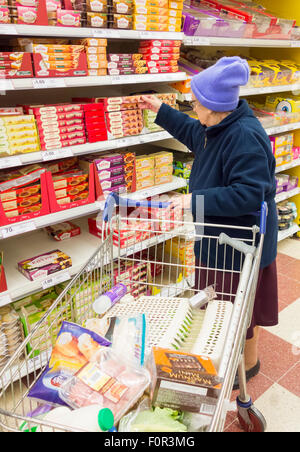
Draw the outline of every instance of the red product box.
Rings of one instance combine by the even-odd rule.
[[[41,194],[41,198],[40,209],[34,212],[26,213],[8,218],[5,213],[2,203],[0,201],[0,226],[5,226],[17,223],[22,221],[31,220],[44,215],[48,215],[50,213],[50,209],[48,197],[47,176],[48,172],[45,172],[40,175],[40,183],[39,185]],[[25,186],[24,188],[18,190],[24,194],[25,190],[30,196],[30,190],[27,190]],[[2,193],[0,197],[5,199],[5,193]],[[32,186],[28,189],[33,189],[34,187]]]
[[[93,102],[94,103],[90,103],[84,104],[82,105],[83,109],[86,113],[93,111],[101,112],[105,112],[104,111],[103,105],[99,103]]]
[[[40,0],[37,4],[36,8],[26,6],[26,7],[21,6],[17,6],[18,17],[17,22],[18,24],[35,25],[43,25],[48,26],[48,17],[46,5],[46,0]]]
[[[65,120],[58,120],[51,118],[48,119],[50,120],[44,119],[41,120],[41,118],[37,116],[36,120],[38,128],[44,130],[51,129],[55,128],[55,129],[63,127],[67,127],[75,125],[80,125],[84,124],[83,119],[78,119],[74,118]]]
[[[57,241],[61,241],[67,239],[80,235],[81,231],[80,227],[71,222],[68,221],[63,223],[47,227],[46,228],[48,235]]]
[[[59,204],[56,199],[55,188],[52,174],[49,171],[47,174],[47,178],[49,201],[50,213],[66,210],[75,207],[77,207],[95,202],[95,179],[94,168],[93,164],[88,165],[89,171],[88,183],[89,183],[88,195],[86,199],[77,200],[69,199],[71,201],[63,204]],[[79,164],[81,167],[81,160]]]
[[[9,69],[10,68],[4,69],[0,69],[0,78],[14,79],[23,78],[32,78],[34,77],[34,73],[31,58],[31,54],[27,52],[26,51],[23,55],[21,62],[20,67],[16,69],[13,68]],[[1,63],[0,61],[0,65],[1,67]]]
[[[147,40],[145,41],[141,41],[140,43],[140,47],[147,47],[151,46],[156,47],[176,47],[180,48],[182,42],[178,40],[177,41],[175,40]]]
[[[43,58],[42,54],[37,53],[33,53],[32,58],[33,56],[33,63],[35,76],[44,78],[51,77],[65,77],[84,76],[88,76],[88,69],[86,55],[83,51],[79,54],[78,63],[76,69],[64,68],[66,69],[47,69],[45,64]]]
[[[88,142],[92,143],[100,141],[107,141],[107,132],[100,134],[89,134],[88,137]]]
[[[27,114],[32,114],[38,116],[39,116],[57,115],[57,113],[67,113],[79,111],[83,110],[83,106],[79,104],[60,104],[56,105],[52,105],[32,106],[23,106],[24,110]]]
[[[162,61],[158,60],[159,61],[147,61],[147,66],[149,70],[149,68],[158,67],[173,66],[177,66],[178,68],[178,61],[176,60],[166,60]]]
[[[178,66],[171,66],[157,67],[158,66],[150,68],[149,69],[149,73],[153,74],[160,73],[174,73],[178,72]]]
[[[143,47],[139,49],[141,53],[146,54],[174,54],[179,56],[180,54],[180,48],[178,47],[153,47],[149,46],[147,47]]]
[[[174,58],[174,54],[145,54],[145,58],[147,62],[150,61],[156,61],[173,60],[177,58]]]

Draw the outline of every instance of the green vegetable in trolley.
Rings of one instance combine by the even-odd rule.
[[[174,411],[168,408],[161,408],[157,407],[152,410],[140,411],[134,418],[131,422],[130,429],[131,432],[187,432],[187,427],[180,422],[181,416],[177,411]]]

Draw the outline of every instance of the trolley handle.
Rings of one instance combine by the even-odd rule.
[[[107,222],[111,220],[113,212],[115,206],[128,207],[138,207],[157,208],[166,209],[172,204],[169,202],[163,202],[143,201],[139,201],[121,197],[115,193],[110,193],[107,198],[105,204],[103,214],[103,222]]]
[[[266,228],[268,212],[268,206],[266,202],[263,202],[261,205],[261,209],[260,211],[251,213],[251,215],[258,216],[260,216],[260,234],[265,234],[266,232]]]
[[[255,246],[251,246],[240,240],[235,239],[230,237],[226,234],[222,232],[219,236],[219,244],[222,245],[228,245],[235,249],[236,250],[246,255],[250,253],[253,257],[254,256],[256,252],[256,250]]]

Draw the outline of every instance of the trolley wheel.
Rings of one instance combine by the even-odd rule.
[[[252,403],[251,398],[248,404],[242,403],[237,397],[238,419],[240,424],[243,430],[246,432],[260,433],[265,432],[267,425],[266,421],[264,417],[261,412],[257,409],[255,407]]]

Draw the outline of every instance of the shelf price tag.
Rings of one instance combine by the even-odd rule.
[[[0,169],[3,169],[22,165],[22,161],[21,161],[20,157],[8,157],[6,158],[1,158],[0,161]]]
[[[71,149],[63,149],[62,147],[62,149],[46,151],[43,151],[42,154],[43,161],[56,160],[54,159],[62,158],[73,157],[74,155],[73,150]]]
[[[53,274],[53,275],[42,282],[42,286],[43,290],[47,289],[56,285],[64,282],[71,279],[71,277],[68,271],[66,272],[62,272],[64,273],[58,272],[57,274]]]
[[[15,26],[11,24],[1,24],[0,27],[0,35],[16,35],[18,34]]]
[[[34,89],[39,89],[58,88],[65,88],[66,86],[65,80],[61,78],[37,78],[32,81],[32,85]]]
[[[210,40],[208,38],[200,37],[193,37],[192,39],[192,43],[193,45],[197,45],[201,46],[202,45],[209,46],[210,44]]]
[[[36,226],[34,222],[33,221],[30,221],[22,223],[18,223],[8,226],[2,227],[1,232],[2,238],[5,239],[13,236],[18,235],[35,230]]]
[[[14,88],[14,87],[11,80],[4,79],[0,79],[0,92],[4,92],[8,90],[13,90]]]
[[[0,307],[10,304],[12,301],[11,297],[9,293],[4,293],[6,294],[0,294]]]
[[[300,48],[300,40],[298,41],[292,41],[291,43],[291,47],[296,48]]]
[[[122,81],[122,76],[111,76],[111,80],[112,84],[120,84]]]

